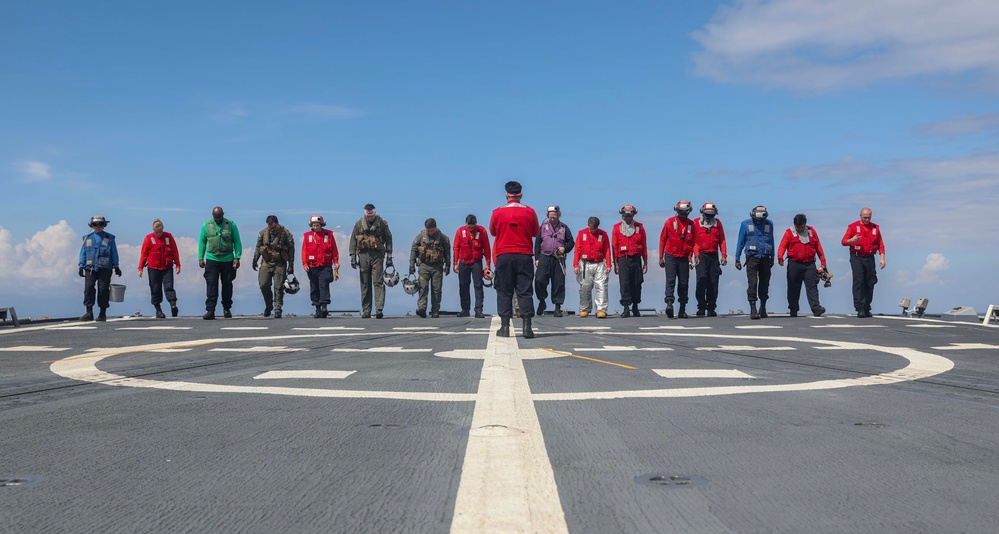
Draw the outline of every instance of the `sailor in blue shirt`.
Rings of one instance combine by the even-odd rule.
[[[738,270],[742,269],[740,257],[744,249],[746,253],[746,272],[748,280],[748,287],[747,294],[750,305],[751,319],[767,318],[766,303],[769,296],[769,288],[772,268],[774,264],[775,245],[773,224],[768,218],[768,213],[765,207],[761,205],[753,208],[750,213],[750,219],[745,220],[741,223],[735,255],[735,265]],[[760,306],[758,310],[756,305],[757,297],[760,301]]]
[[[96,321],[106,321],[106,311],[109,306],[110,294],[110,283],[112,271],[118,276],[122,275],[119,265],[119,258],[114,235],[104,231],[109,222],[103,215],[94,215],[88,225],[94,230],[84,237],[78,260],[79,276],[85,278],[84,301],[86,312],[79,320],[84,321],[94,321],[93,308],[95,300],[100,309]]]

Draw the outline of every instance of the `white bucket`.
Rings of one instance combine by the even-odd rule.
[[[109,300],[112,302],[124,302],[126,286],[122,284],[115,284],[111,283],[109,287],[110,291]]]

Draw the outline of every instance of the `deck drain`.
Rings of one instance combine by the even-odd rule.
[[[884,428],[888,426],[886,423],[874,422],[859,422],[854,424],[854,426],[869,428]]]
[[[679,488],[701,486],[707,484],[707,479],[696,475],[667,474],[661,473],[654,473],[652,474],[640,475],[635,477],[635,482],[639,484],[655,487]]]
[[[41,483],[45,478],[38,476],[10,476],[8,477],[0,477],[0,488],[12,488],[33,486]]]
[[[372,424],[363,424],[358,426],[363,429],[380,430],[402,430],[409,429],[411,426],[403,424],[385,423],[376,423]]]

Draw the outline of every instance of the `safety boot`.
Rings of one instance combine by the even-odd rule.
[[[224,309],[223,312],[223,317],[227,319],[231,319],[233,317],[230,309]]]
[[[176,301],[169,301],[171,309],[171,316],[173,317],[177,317],[179,313],[179,310],[176,304]]]
[[[556,317],[563,317],[563,312],[560,305],[556,304],[554,309],[553,316]]]
[[[281,319],[282,317],[282,311],[280,310],[278,310],[274,312],[274,319]]]
[[[812,310],[815,317],[819,317],[823,315],[825,313],[826,309],[822,306],[818,306]]]
[[[155,316],[157,319],[161,319],[166,318],[166,316],[162,310],[160,305],[155,305],[155,309],[156,311]]]
[[[589,311],[585,310],[581,310],[579,313],[579,317],[584,318],[588,316],[589,315]]]
[[[482,319],[486,317],[485,316],[484,313],[480,311],[476,311],[474,317],[478,319]]]
[[[216,319],[214,310],[208,310],[203,316],[204,321],[205,320],[212,320]]]
[[[323,317],[322,310],[322,306],[317,304],[315,307],[315,310],[313,314],[313,317],[317,319],[322,319]]]
[[[640,317],[641,315],[637,304],[632,305],[632,315],[635,317]]]
[[[758,320],[761,318],[760,314],[757,309],[755,301],[750,301],[750,311],[751,319],[754,320]]]
[[[497,332],[497,336],[502,337],[510,337],[510,322],[511,318],[507,317],[501,317],[501,326]]]
[[[707,313],[707,317],[717,317],[718,313],[714,310],[708,310]]]
[[[668,301],[667,306],[665,312],[666,316],[671,319],[674,318],[674,310],[673,303]]]
[[[546,311],[546,304],[544,300],[540,301],[537,308],[536,315],[541,316],[543,316],[545,311]]]
[[[686,304],[680,304],[679,310],[677,316],[680,319],[686,319],[690,316],[686,313],[685,308]]]
[[[523,326],[522,331],[524,339],[531,339],[535,337],[534,333],[532,329],[532,317],[523,317]]]
[[[265,308],[263,312],[263,317],[270,317],[273,308],[270,306],[265,306]]]
[[[765,299],[760,301],[759,314],[761,318],[768,318],[768,316],[766,308],[766,304],[767,300],[766,301]]]
[[[384,316],[383,312],[381,309],[377,309],[379,310],[376,310],[375,317],[377,319],[382,319]]]
[[[87,306],[86,309],[86,313],[82,316],[80,317],[80,321],[94,321],[93,308],[92,306]]]
[[[422,318],[426,318],[427,316],[426,310],[424,309],[417,309],[415,314]]]
[[[629,306],[625,306],[620,315],[621,318],[629,318],[631,314]]]
[[[596,314],[596,318],[601,319],[608,317],[606,311],[598,311]]]
[[[107,320],[106,312],[106,308],[100,308],[100,310],[99,314],[96,318],[95,320],[97,321],[104,322]]]

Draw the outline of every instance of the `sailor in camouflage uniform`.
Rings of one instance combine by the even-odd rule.
[[[254,271],[258,271],[258,282],[265,304],[263,316],[268,318],[274,311],[274,318],[281,319],[284,293],[284,284],[288,273],[293,275],[294,239],[290,231],[280,224],[276,215],[269,215],[266,219],[267,227],[259,232],[253,256],[252,267]]]
[[[359,269],[363,318],[370,318],[373,305],[378,319],[382,319],[385,299],[385,293],[383,276],[385,267],[392,267],[392,235],[387,222],[376,213],[374,204],[367,204],[364,208],[364,216],[354,224],[349,243],[349,253],[352,268]]]
[[[435,218],[430,218],[425,221],[425,230],[419,233],[414,239],[411,245],[409,275],[415,274],[418,264],[420,286],[416,314],[425,319],[427,315],[428,294],[432,284],[431,313],[432,318],[438,318],[442,296],[442,278],[450,273],[451,264],[450,259],[451,244],[449,238],[439,230]]]

